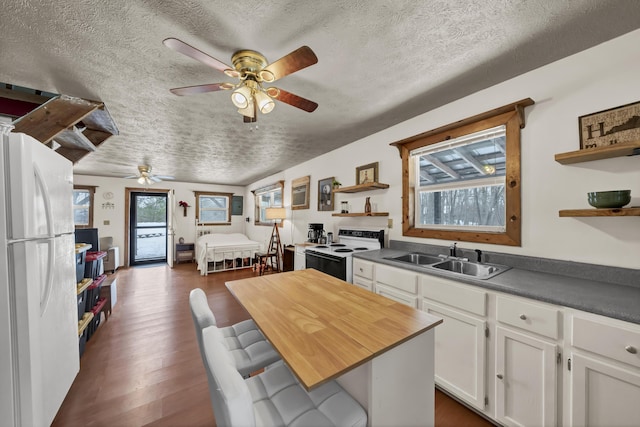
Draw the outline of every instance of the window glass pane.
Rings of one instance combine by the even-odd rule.
[[[74,225],[79,226],[86,226],[90,225],[89,222],[90,203],[91,199],[91,194],[89,190],[79,190],[73,189],[73,205],[74,221]]]
[[[151,196],[137,196],[136,199],[137,206],[136,207],[136,212],[137,226],[143,225],[144,226],[156,225],[161,226],[165,226],[167,221],[167,197]]]
[[[199,221],[202,223],[227,223],[229,220],[229,215],[230,197],[227,196],[210,194],[211,195],[199,195]]]
[[[497,227],[498,230],[504,230],[505,220],[505,188],[504,184],[434,191],[423,191],[419,193],[417,218],[419,223],[415,226],[422,227],[426,226],[469,227],[483,229],[489,229]]]

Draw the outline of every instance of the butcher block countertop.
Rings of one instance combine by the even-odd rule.
[[[442,319],[393,301],[312,269],[308,269],[226,282],[226,286],[239,302],[248,312],[264,334],[305,387],[311,389],[337,377],[441,323]]]

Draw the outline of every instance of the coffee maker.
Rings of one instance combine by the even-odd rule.
[[[324,232],[323,225],[322,223],[309,223],[308,242],[317,243],[319,243],[320,238],[324,236]]]

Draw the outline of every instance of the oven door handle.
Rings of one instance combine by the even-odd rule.
[[[332,261],[341,261],[343,257],[329,255],[327,254],[320,253],[312,250],[307,250],[305,253],[306,255],[320,258]]]

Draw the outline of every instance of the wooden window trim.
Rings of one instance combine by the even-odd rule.
[[[255,216],[254,221],[254,225],[273,226],[273,221],[268,222],[264,222],[260,221],[260,206],[258,202],[258,196],[265,193],[270,192],[279,188],[280,188],[282,201],[284,198],[284,180],[280,180],[273,184],[268,185],[251,191],[254,195],[254,214]],[[283,207],[273,205],[275,206],[270,207]]]
[[[463,241],[514,246],[521,246],[521,198],[520,131],[525,125],[524,108],[534,104],[533,100],[528,98],[491,110],[391,144],[399,149],[402,160],[402,224],[403,236],[439,239],[453,241]],[[413,188],[411,186],[411,173],[410,152],[415,149],[500,125],[506,125],[506,169],[505,180],[506,210],[505,214],[506,222],[504,232],[488,232],[414,228],[415,221]]]

